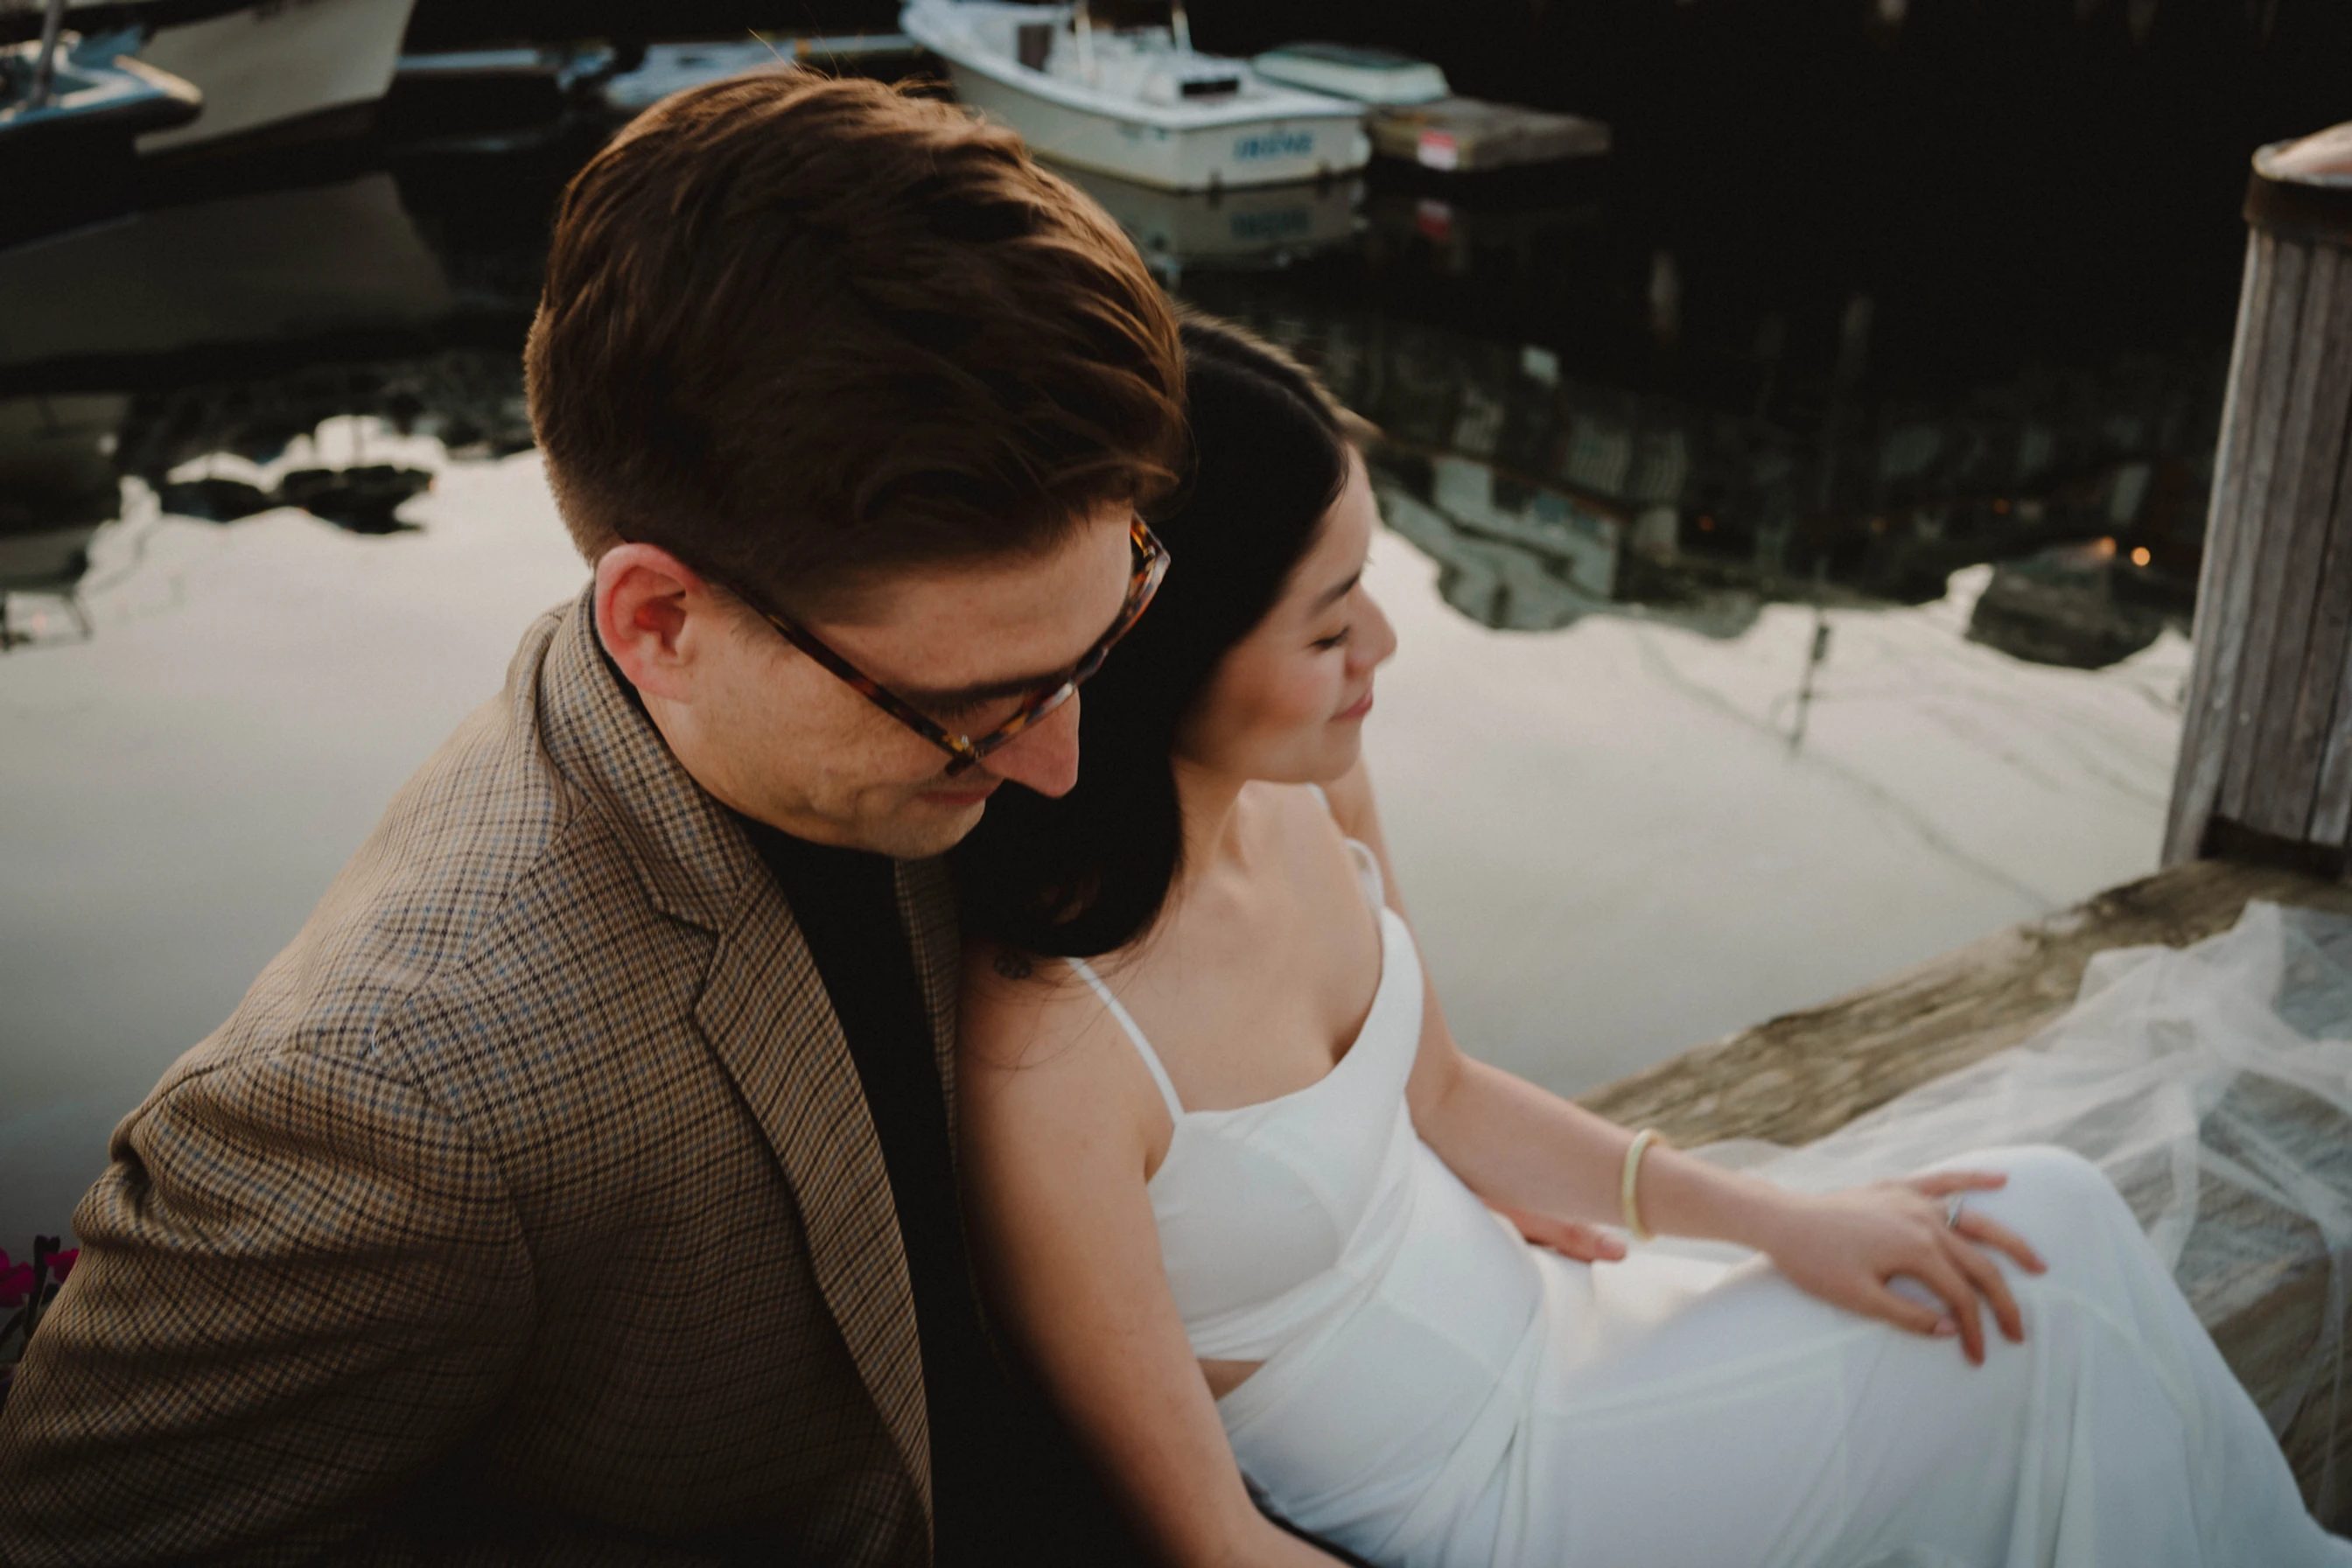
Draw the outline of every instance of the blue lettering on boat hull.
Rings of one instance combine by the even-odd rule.
[[[1314,148],[1314,135],[1307,132],[1276,130],[1237,138],[1234,146],[1234,156],[1236,162],[1261,161],[1280,158],[1302,158],[1311,155]]]

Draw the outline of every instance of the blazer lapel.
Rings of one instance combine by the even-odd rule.
[[[934,1037],[935,1060],[945,1104],[951,1159],[957,1150],[957,1110],[955,1090],[955,1050],[958,1026],[957,1004],[960,987],[960,939],[950,880],[944,858],[898,862],[897,889],[901,923],[908,934],[913,963]]]
[[[742,919],[722,934],[695,1015],[707,1040],[764,1130],[796,1197],[815,1277],[857,1369],[919,1488],[927,1512],[932,1504],[929,1449],[919,1342],[908,1264],[880,1145],[844,1033],[803,939],[779,895],[746,900]]]
[[[944,858],[898,863],[898,885],[900,916],[908,935],[916,970],[932,1026],[939,1076],[944,1099],[950,1153],[961,1183],[961,1151],[958,1134],[955,1059],[961,975],[960,932],[950,876]],[[1001,1364],[1015,1378],[1024,1376],[996,1323],[979,1275],[977,1259],[969,1247],[970,1227],[965,1226],[967,1281],[977,1307],[982,1335]]]
[[[860,1375],[914,1480],[928,1517],[932,1492],[919,1342],[909,1278],[883,1155],[846,1039],[803,936],[740,826],[689,777],[603,658],[584,594],[525,642],[509,687],[522,732],[537,732],[553,763],[611,823],[629,852],[647,899],[666,914],[712,933],[716,947],[694,1014],[698,1029],[761,1126],[796,1196],[815,1278]],[[913,895],[928,912],[916,954],[935,1029],[952,1031],[953,942],[951,908],[942,952],[938,935],[943,872]],[[936,973],[946,965],[945,1026]],[[902,914],[911,896],[900,877]]]

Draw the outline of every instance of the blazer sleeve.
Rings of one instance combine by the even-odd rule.
[[[531,1273],[523,1237],[498,1172],[456,1122],[414,1088],[350,1058],[287,1051],[198,1068],[166,1083],[113,1134],[110,1166],[74,1215],[82,1254],[27,1352],[0,1418],[0,1561],[10,1563],[298,1563],[351,1545],[400,1488],[458,1446],[501,1398],[525,1351],[533,1317]]]

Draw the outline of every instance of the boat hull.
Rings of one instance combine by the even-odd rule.
[[[140,61],[117,58],[101,47],[85,50],[79,37],[68,32],[60,42],[51,98],[37,108],[24,100],[0,100],[0,249],[125,214],[136,205],[137,163],[132,146],[141,134],[185,123],[198,114],[201,100],[192,85]],[[28,43],[0,47],[0,58],[16,81],[29,79],[41,46]]]
[[[204,94],[204,110],[185,127],[147,135],[139,143],[141,153],[173,152],[381,100],[391,82],[414,0],[264,0],[257,5],[156,29],[138,53],[143,62],[192,82]]]
[[[1356,207],[1362,192],[1362,180],[1354,176],[1290,185],[1240,188],[1216,193],[1173,193],[1086,170],[1071,169],[1069,177],[1126,230],[1148,262],[1164,274],[1178,274],[1196,263],[1222,266],[1275,265],[1351,239],[1357,231]]]
[[[1034,153],[1047,160],[1175,192],[1309,181],[1354,172],[1370,161],[1369,141],[1358,113],[1283,114],[1177,127],[1055,101],[951,58],[948,68],[959,98],[1021,134]]]

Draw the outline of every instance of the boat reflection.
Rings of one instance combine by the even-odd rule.
[[[160,514],[225,524],[289,507],[348,532],[381,535],[412,530],[400,509],[432,487],[432,474],[415,467],[366,460],[364,432],[372,422],[390,435],[431,437],[454,460],[491,460],[531,447],[520,374],[510,355],[452,350],[412,360],[311,368],[272,378],[207,384],[160,393],[31,395],[0,402],[0,649],[92,632],[82,606],[91,540],[123,515],[128,498],[145,493]],[[356,414],[353,460],[332,466],[290,462],[317,453],[321,425]]]
[[[89,569],[89,545],[101,526],[115,517],[118,489],[115,465],[120,426],[130,400],[121,395],[82,395],[0,400],[0,651],[28,644],[89,637],[92,627],[78,591]]]
[[[1632,615],[1719,638],[1737,637],[1755,624],[1765,598],[1754,586],[1683,566],[1660,512],[1629,516],[1620,509],[1601,510],[1560,489],[1456,454],[1414,451],[1391,441],[1376,446],[1370,461],[1385,521],[1439,564],[1438,589],[1449,605],[1496,630],[1557,630],[1593,614]]]
[[[99,525],[0,531],[0,651],[64,640],[86,640],[95,630],[79,589],[89,570],[89,549]],[[46,606],[37,601],[26,607],[19,600],[48,601]]]
[[[225,354],[245,345],[417,328],[448,316],[456,303],[444,270],[403,205],[393,175],[380,169],[327,184],[267,191],[143,211],[125,223],[60,237],[48,243],[0,254],[0,299],[41,302],[41,309],[11,309],[0,321],[0,378],[9,382],[84,380],[110,374],[94,363],[115,360],[113,374],[156,374],[163,367],[124,363],[175,353]]]
[[[540,228],[441,223],[430,201],[415,204],[394,173],[379,167],[310,186],[243,193],[143,211],[127,221],[0,254],[0,295],[45,304],[0,316],[0,648],[90,635],[83,601],[91,540],[122,515],[126,493],[152,493],[164,513],[225,523],[289,506],[352,532],[387,533],[407,529],[399,509],[430,484],[423,469],[368,460],[363,449],[338,467],[292,461],[326,420],[358,415],[396,433],[435,437],[457,459],[501,458],[532,445],[516,349],[537,292]]]

